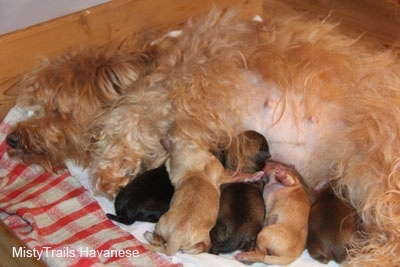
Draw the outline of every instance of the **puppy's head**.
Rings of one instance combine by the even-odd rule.
[[[239,168],[241,172],[252,173],[260,170],[264,167],[265,161],[271,157],[267,141],[264,136],[257,132],[253,131],[245,131],[237,136],[236,142],[233,142],[229,148],[225,150],[223,159],[225,168],[231,169],[235,169]]]

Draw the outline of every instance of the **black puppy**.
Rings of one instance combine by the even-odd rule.
[[[225,253],[229,253],[238,250],[248,251],[253,250],[256,244],[257,235],[262,228],[265,216],[265,206],[262,194],[264,184],[262,180],[252,183],[237,183],[225,184],[221,186],[221,195],[219,212],[216,224],[210,232],[210,236],[212,245],[209,252],[214,254]],[[261,170],[264,166],[266,160],[270,158],[269,148],[266,139],[259,133],[252,131],[246,131],[238,136],[238,141],[245,145],[243,146],[232,146],[224,152],[225,167],[234,170],[237,166],[236,162],[231,158],[235,158],[233,153],[238,153],[238,148],[243,150],[239,152],[245,155],[244,167],[243,165],[240,171],[251,173]]]
[[[174,192],[174,188],[170,181],[168,173],[164,165],[162,166],[145,172],[134,179],[117,194],[115,201],[115,205],[116,215],[107,214],[107,217],[112,220],[128,225],[132,224],[136,221],[157,222],[159,219],[169,208],[170,201]]]

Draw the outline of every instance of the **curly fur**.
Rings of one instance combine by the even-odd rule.
[[[213,162],[212,157],[231,143],[239,132],[249,130],[261,132],[268,139],[273,160],[295,165],[309,187],[322,187],[331,180],[335,180],[335,190],[338,195],[347,199],[360,215],[367,238],[356,242],[346,262],[351,265],[373,266],[378,265],[395,266],[400,264],[399,160],[400,90],[400,66],[397,55],[391,51],[381,51],[344,35],[331,23],[306,19],[294,13],[274,11],[263,16],[264,22],[241,21],[231,12],[223,13],[213,9],[204,19],[188,21],[178,38],[163,38],[156,47],[157,65],[149,75],[142,76],[127,89],[128,93],[111,108],[103,109],[90,126],[90,131],[95,133],[97,140],[92,147],[93,155],[92,173],[100,190],[111,195],[142,171],[162,164],[168,156],[158,140],[168,137],[175,145],[170,155],[201,155],[192,160],[184,158],[169,166],[170,175],[174,186],[192,174],[210,173],[210,177],[219,176],[207,168],[207,162]],[[183,231],[166,219],[158,228],[160,233]],[[173,210],[180,210],[177,203]]]
[[[144,51],[124,49],[90,47],[86,47],[71,51],[54,59],[44,59],[41,65],[26,75],[17,86],[19,93],[17,105],[33,113],[29,119],[17,124],[7,137],[7,141],[11,147],[8,151],[10,155],[18,156],[27,162],[40,164],[48,169],[53,169],[64,165],[65,160],[71,159],[82,165],[87,165],[90,157],[87,151],[91,137],[87,129],[87,122],[101,110],[117,101],[128,90],[128,85],[137,80],[139,76],[143,75],[151,70],[153,58],[151,51]]]

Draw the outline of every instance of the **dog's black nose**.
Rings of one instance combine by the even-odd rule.
[[[8,134],[6,138],[6,140],[7,144],[13,148],[19,148],[20,144],[20,136],[17,132],[13,132],[9,134]]]

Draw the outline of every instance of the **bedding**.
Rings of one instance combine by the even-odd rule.
[[[23,248],[19,247],[13,248],[13,257],[34,257],[42,260],[49,266],[163,266],[217,267],[224,266],[240,267],[245,265],[235,260],[233,256],[235,253],[218,256],[206,253],[191,255],[180,253],[171,257],[148,251],[140,243],[146,242],[142,235],[146,231],[153,231],[155,223],[136,222],[129,226],[113,222],[106,217],[104,213],[114,213],[113,203],[110,199],[93,193],[93,187],[86,170],[82,169],[71,162],[67,163],[68,170],[61,169],[56,173],[47,173],[40,167],[36,165],[25,165],[7,156],[5,138],[7,132],[11,125],[30,116],[30,112],[20,107],[13,107],[0,125],[0,218],[27,246]],[[289,266],[327,266],[332,267],[338,265],[333,262],[323,265],[312,259],[306,250],[300,258]],[[253,267],[266,266],[257,262]]]

